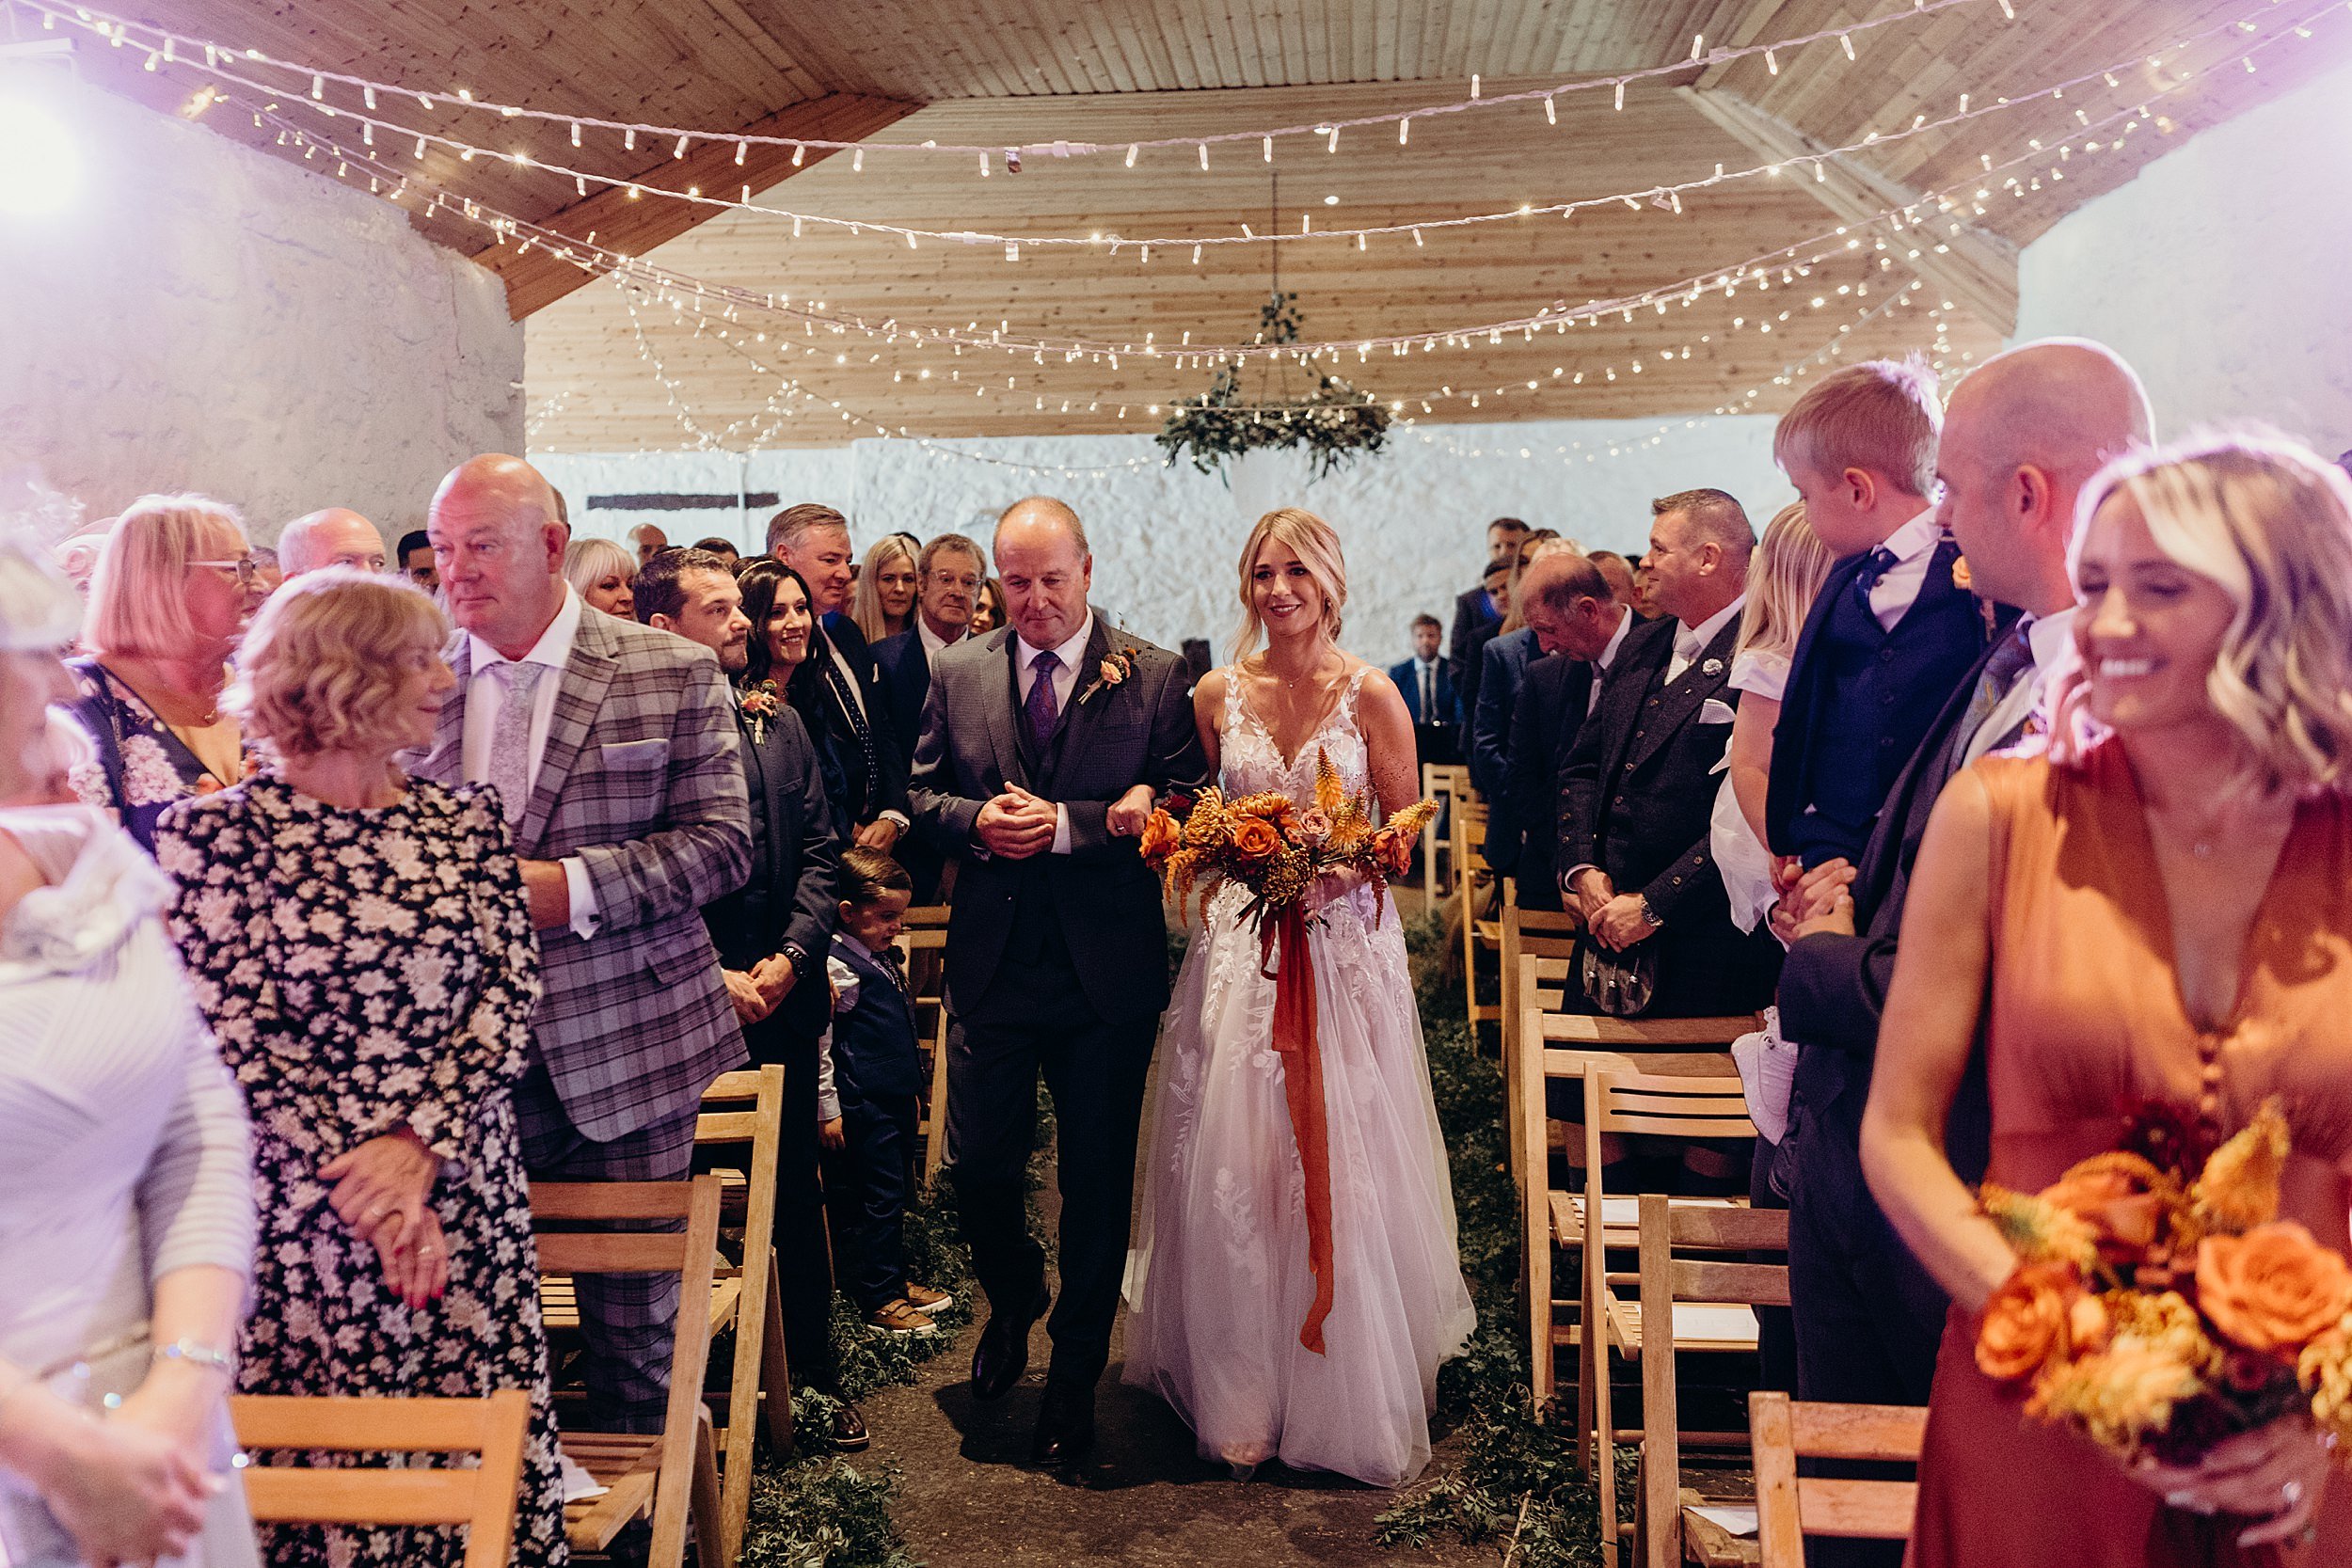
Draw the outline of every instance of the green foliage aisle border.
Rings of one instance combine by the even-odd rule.
[[[1477,1053],[1460,1015],[1458,989],[1441,988],[1438,972],[1446,945],[1435,918],[1415,922],[1407,933],[1438,1116],[1450,1155],[1463,1267],[1480,1318],[1465,1355],[1440,1369],[1438,1423],[1467,1433],[1467,1449],[1451,1472],[1424,1480],[1377,1518],[1377,1540],[1384,1545],[1426,1545],[1437,1538],[1503,1544],[1511,1568],[1580,1568],[1599,1562],[1597,1491],[1577,1465],[1571,1430],[1537,1422],[1531,1408],[1524,1313],[1519,1299],[1520,1211],[1509,1170],[1502,1079],[1496,1062]],[[1633,1493],[1630,1453],[1622,1456],[1619,1492],[1629,1519]]]

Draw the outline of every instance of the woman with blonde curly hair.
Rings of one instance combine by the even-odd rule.
[[[2199,1464],[2122,1465],[2074,1435],[2023,1416],[2025,1389],[1980,1371],[1974,1347],[1980,1319],[1999,1315],[2017,1259],[1954,1172],[1942,1138],[1963,1072],[1980,1059],[1991,1099],[1991,1182],[2035,1193],[2083,1158],[2120,1147],[2131,1107],[2156,1103],[2205,1138],[2227,1137],[2275,1099],[2293,1140],[2280,1180],[2280,1218],[2301,1225],[2341,1275],[2352,1195],[2352,483],[2310,452],[2280,440],[2222,439],[2136,454],[2109,466],[2082,491],[2072,572],[2080,601],[2072,627],[2081,667],[2042,754],[1988,755],[1953,780],[1938,801],[1915,869],[1862,1135],[1863,1165],[1883,1212],[1954,1302],[1935,1374],[1912,1562],[2101,1565],[2352,1560],[2352,1484],[2329,1481],[2328,1442],[2298,1410],[2221,1441]]]
[[[170,927],[221,1050],[253,1111],[262,1234],[238,1381],[244,1392],[313,1396],[483,1396],[506,1387],[529,1391],[534,1410],[511,1561],[534,1565],[565,1561],[561,1487],[524,1173],[510,1091],[524,1070],[540,983],[537,947],[504,811],[488,786],[446,787],[405,775],[396,758],[433,745],[454,677],[439,654],[450,626],[427,595],[403,579],[332,566],[288,582],[262,610],[246,640],[226,705],[260,742],[265,761],[252,779],[168,811],[158,829],[157,861],[180,884]],[[271,1563],[457,1563],[464,1550],[454,1531],[271,1526],[263,1555]]]

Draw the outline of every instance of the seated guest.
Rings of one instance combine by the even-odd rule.
[[[912,758],[930,682],[930,670],[942,651],[964,638],[970,628],[977,595],[987,573],[978,544],[961,533],[944,533],[930,541],[916,560],[917,590],[913,623],[905,631],[873,644],[873,653],[893,726],[904,755]]]
[[[653,555],[670,546],[665,531],[657,525],[646,522],[629,530],[625,536],[625,543],[635,551],[637,562],[640,566]],[[550,496],[554,497],[554,492],[550,488]],[[560,496],[556,499],[560,507]]]
[[[1766,843],[1809,869],[1832,859],[1858,861],[1889,788],[1936,712],[1986,646],[1986,622],[1959,570],[1960,547],[1937,518],[1932,501],[1935,446],[1942,420],[1932,371],[1915,356],[1904,361],[1879,360],[1845,367],[1813,385],[1778,422],[1773,451],[1804,504],[1811,531],[1840,560],[1817,598],[1792,657],[1765,805]]]
[[[692,548],[717,556],[730,573],[735,570],[739,561],[739,553],[732,543],[717,536],[711,536],[696,542]]]
[[[770,554],[801,574],[819,621],[811,633],[811,659],[796,672],[787,690],[826,759],[826,791],[855,844],[890,853],[907,827],[908,754],[900,748],[882,697],[870,644],[856,620],[844,611],[854,578],[849,527],[841,513],[818,503],[801,503],[777,514],[769,527]]]
[[[395,755],[429,744],[453,678],[440,653],[450,624],[413,584],[331,567],[296,578],[256,617],[227,700],[269,755],[254,778],[168,812],[158,828],[158,862],[180,884],[170,925],[212,1028],[255,1117],[255,1183],[263,1229],[238,1380],[244,1393],[322,1397],[482,1397],[510,1387],[531,1394],[532,1419],[510,1562],[548,1563],[564,1556],[562,1486],[523,1162],[512,1092],[525,1069],[540,984],[538,953],[513,841],[495,790],[408,779]],[[263,1551],[270,1563],[459,1563],[465,1547],[451,1530],[267,1526]]]
[[[1474,709],[1479,633],[1499,626],[1509,611],[1507,600],[1498,597],[1497,566],[1506,574],[1516,563],[1518,546],[1528,532],[1528,525],[1517,517],[1501,517],[1488,524],[1486,534],[1488,556],[1479,585],[1464,592],[1457,598],[1449,644],[1449,671],[1454,688],[1460,693],[1466,719]]]
[[[967,635],[979,636],[1007,623],[1001,588],[994,578],[984,578],[975,602],[972,620]]]
[[[1489,804],[1502,800],[1508,776],[1511,722],[1516,707],[1520,678],[1529,662],[1538,655],[1534,635],[1527,630],[1518,589],[1526,570],[1540,554],[1555,549],[1575,549],[1553,531],[1539,530],[1527,533],[1520,542],[1505,596],[1511,610],[1493,636],[1484,642],[1475,701],[1470,708],[1468,760],[1473,784]],[[1509,864],[1496,866],[1507,873]]]
[[[1626,558],[1616,552],[1605,549],[1589,552],[1587,558],[1602,575],[1617,600],[1630,608],[1637,598],[1634,569]]]
[[[857,574],[850,613],[870,648],[909,629],[919,590],[919,546],[910,543],[910,536],[896,533],[884,536],[869,549]]]
[[[421,588],[429,594],[437,591],[439,585],[437,572],[435,567],[428,535],[423,530],[416,530],[402,536],[398,547],[398,569]]]
[[[121,832],[87,807],[24,805],[45,792],[37,771],[49,709],[73,689],[57,657],[83,618],[79,597],[29,540],[0,534],[0,1543],[9,1562],[40,1568],[157,1561],[199,1568],[252,1568],[258,1563],[227,1410],[256,1232],[247,1114],[207,1034],[159,915],[172,896],[169,883]]]
[[[1653,965],[1648,1017],[1711,1016],[1752,1011],[1771,999],[1780,947],[1769,934],[1744,935],[1733,926],[1708,844],[1711,807],[1739,695],[1727,685],[1755,536],[1737,499],[1719,490],[1700,489],[1656,499],[1648,564],[1653,597],[1669,617],[1629,632],[1563,771],[1558,861],[1566,867],[1566,887],[1598,947],[1632,969]]]
[[[1561,774],[1633,620],[1589,558],[1562,550],[1540,555],[1521,580],[1518,601],[1543,655],[1527,666],[1513,720],[1511,754],[1502,797],[1489,816],[1489,844],[1498,820],[1516,842],[1509,849],[1520,907],[1553,911],[1564,907],[1555,867]]]
[[[634,580],[641,567],[623,546],[612,541],[595,538],[572,540],[564,548],[564,576],[570,588],[592,609],[622,620],[635,619]]]
[[[924,1078],[908,985],[895,942],[912,896],[913,882],[903,868],[877,851],[851,848],[842,856],[838,927],[833,936],[828,972],[834,996],[832,1027],[823,1046],[819,1110],[823,1146],[833,1153],[828,1193],[849,1291],[868,1328],[888,1335],[931,1334],[938,1330],[929,1316],[952,1304],[953,1296],[907,1279],[904,1259],[904,1212],[910,1197]]]
[[[284,525],[277,545],[287,579],[331,565],[350,566],[375,573],[386,570],[387,561],[382,536],[373,522],[356,512],[345,508],[329,508],[309,514]]]
[[[99,762],[74,780],[85,802],[113,809],[126,832],[151,852],[155,821],[168,804],[238,782],[246,768],[238,719],[220,705],[230,656],[265,593],[236,514],[202,498],[150,496],[134,502],[114,525],[92,580],[90,612],[83,639],[88,654],[70,665],[81,691],[73,709],[98,748]]]

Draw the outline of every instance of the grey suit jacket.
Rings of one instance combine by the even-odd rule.
[[[1100,613],[1066,711],[1050,788],[1037,784],[1019,710],[1010,626],[948,647],[934,666],[909,792],[915,832],[942,854],[961,860],[948,928],[947,984],[960,1009],[970,1010],[985,995],[1004,953],[1024,877],[1038,876],[1089,999],[1104,1019],[1126,1019],[1161,1011],[1168,996],[1166,930],[1157,880],[1140,860],[1136,839],[1111,836],[1106,826],[1108,806],[1138,782],[1161,797],[1196,794],[1209,783],[1188,694],[1190,673],[1182,657],[1110,628]],[[1072,852],[1008,863],[977,853],[973,829],[982,806],[1009,782],[1067,807]],[[1115,652],[1132,660],[1132,673],[1111,685],[1101,669]]]
[[[534,1046],[575,1128],[600,1143],[691,1111],[710,1081],[746,1058],[701,908],[744,883],[750,865],[749,814],[733,703],[714,655],[691,641],[591,610],[583,614],[560,687],[532,801],[514,831],[520,859],[581,859],[601,917],[596,937],[583,941],[568,927],[540,931],[545,991],[533,1021]],[[447,785],[462,782],[462,745],[471,641],[461,634],[448,658],[459,682],[443,706],[432,747],[412,770]]]

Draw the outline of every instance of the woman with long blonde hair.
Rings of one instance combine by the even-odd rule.
[[[1399,919],[1386,889],[1346,879],[1312,889],[1311,964],[1329,1173],[1330,1296],[1319,1352],[1306,1347],[1318,1304],[1307,1217],[1294,1195],[1305,1178],[1284,1087],[1290,1066],[1271,1067],[1274,994],[1257,934],[1237,920],[1248,893],[1230,886],[1209,898],[1167,1016],[1140,1232],[1129,1267],[1126,1381],[1159,1392],[1192,1427],[1201,1454],[1245,1476],[1269,1459],[1391,1487],[1416,1477],[1429,1459],[1427,1418],[1438,1363],[1461,1351],[1475,1319],[1459,1270],[1448,1167],[1435,1113]],[[1409,805],[1419,793],[1413,731],[1404,699],[1385,674],[1338,647],[1348,584],[1339,536],[1327,522],[1304,510],[1280,509],[1259,519],[1239,562],[1240,627],[1232,663],[1209,673],[1194,694],[1198,732],[1229,797],[1277,790],[1312,812],[1318,766],[1327,758],[1350,793],[1369,792],[1385,812]]]
[[[851,605],[851,618],[865,636],[869,647],[910,627],[920,581],[916,549],[905,533],[887,534],[868,550],[857,575]]]

